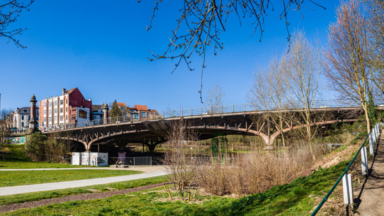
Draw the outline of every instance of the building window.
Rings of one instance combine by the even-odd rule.
[[[63,100],[60,100],[60,105],[63,105]]]
[[[46,121],[46,117],[44,117],[44,123]]]
[[[57,106],[57,101],[55,101],[55,106]]]
[[[44,102],[44,109],[46,106],[46,102]]]
[[[30,120],[30,116],[28,116],[28,120]]]
[[[22,115],[22,120],[24,120],[24,115]]]
[[[66,99],[66,104],[68,104],[68,99]]]
[[[60,121],[63,121],[63,116],[60,116]]]
[[[63,113],[63,108],[60,108],[60,113]]]
[[[44,122],[42,122],[42,126],[44,127]]]
[[[22,127],[24,127],[24,122],[22,122]]]
[[[39,114],[39,110],[36,110],[37,114]]]
[[[52,121],[52,117],[49,117],[49,121],[51,122]]]
[[[142,117],[145,117],[145,112],[142,112]]]
[[[57,113],[57,108],[55,108],[54,113]]]
[[[49,106],[50,107],[52,107],[52,103],[50,101]]]
[[[139,115],[137,113],[135,116],[136,119],[139,119]]]

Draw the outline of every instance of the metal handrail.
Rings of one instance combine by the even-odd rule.
[[[342,174],[336,182],[331,189],[323,199],[321,202],[314,211],[311,215],[311,216],[315,216],[321,208],[326,201],[327,201],[329,197],[336,187],[340,182],[344,175],[346,174],[350,167],[353,163],[357,157],[361,150],[364,145],[365,145],[366,141],[374,128],[372,128],[366,137],[363,143],[360,147],[356,154],[352,160]]]
[[[209,116],[219,114],[227,114],[240,113],[270,111],[277,111],[298,110],[303,109],[306,107],[298,106],[298,102],[287,101],[283,101],[281,106],[277,106],[271,102],[262,104],[249,104],[251,103],[224,105],[212,106],[175,110],[162,111],[162,115],[151,114],[151,116],[141,117],[141,115],[139,119],[131,118],[131,116],[109,117],[105,123],[103,119],[92,120],[92,121],[85,122],[81,125],[65,125],[70,127],[58,128],[48,128],[43,131],[62,130],[70,128],[75,128],[92,126],[101,125],[112,124],[124,122],[136,122],[169,119],[182,117],[203,116]],[[348,99],[333,99],[331,100],[313,100],[310,106],[311,109],[345,108],[360,107],[358,103],[352,100]]]

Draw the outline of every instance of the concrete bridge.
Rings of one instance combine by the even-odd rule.
[[[97,146],[112,143],[125,147],[129,143],[141,143],[147,146],[152,152],[157,145],[167,140],[168,131],[172,128],[175,123],[183,120],[188,129],[193,129],[199,136],[201,140],[212,138],[218,133],[232,135],[238,134],[243,135],[256,135],[261,137],[267,146],[272,145],[276,138],[282,134],[300,128],[306,127],[306,125],[300,116],[305,110],[298,108],[293,108],[281,110],[255,110],[254,106],[248,104],[240,105],[232,105],[215,107],[191,109],[176,110],[164,112],[162,118],[137,121],[126,117],[110,118],[106,119],[102,122],[91,122],[83,127],[74,128],[58,129],[42,132],[45,134],[54,134],[56,139],[69,140],[83,144],[86,151],[91,150],[92,146]],[[340,100],[318,102],[311,110],[312,121],[310,126],[328,125],[340,122],[352,122],[357,121],[359,116],[363,113],[361,108],[356,104],[349,101],[340,103]],[[271,121],[272,115],[280,114],[293,116],[292,120],[281,122],[284,126],[283,131]],[[381,111],[384,107],[378,107]]]

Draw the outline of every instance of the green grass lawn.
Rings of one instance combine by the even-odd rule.
[[[52,163],[42,162],[33,162],[18,160],[8,160],[4,161],[0,160],[0,169],[24,169],[43,168],[83,168],[88,166],[78,166],[67,164]]]
[[[139,171],[121,170],[55,170],[49,171],[0,171],[0,187],[4,187],[22,185],[27,185],[45,183],[66,181],[97,178],[116,176],[129,175],[143,173]]]
[[[98,190],[102,192],[109,191],[107,188],[112,188],[120,190],[150,185],[160,183],[167,182],[168,180],[167,176],[158,176],[160,177],[155,177],[143,179],[133,180],[124,182],[120,182],[108,184],[100,185],[89,186],[85,187],[68,189],[49,191],[29,193],[25,194],[21,194],[5,196],[0,196],[0,206],[5,205],[17,203],[21,203],[46,199],[57,198],[65,196],[75,195],[79,194],[92,193],[92,192],[86,189],[93,189]]]
[[[318,203],[314,201],[324,196],[344,170],[347,165],[346,161],[329,168],[318,171],[307,177],[301,177],[288,184],[281,186],[277,186],[269,190],[262,193],[248,196],[240,199],[211,196],[196,196],[202,203],[196,204],[192,204],[182,201],[171,202],[158,201],[162,199],[169,197],[161,188],[148,192],[140,192],[123,195],[117,195],[106,199],[96,200],[66,202],[61,204],[55,204],[29,209],[23,209],[3,214],[5,215],[308,215]]]

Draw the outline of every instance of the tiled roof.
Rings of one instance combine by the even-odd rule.
[[[66,93],[68,94],[72,93],[76,88],[77,90],[77,87],[75,87],[75,88],[67,90]]]
[[[92,105],[92,111],[95,111],[102,110],[102,105]]]
[[[135,107],[137,110],[148,111],[148,109],[146,105],[135,105]]]
[[[156,109],[152,109],[149,111],[156,113],[156,115],[160,115],[159,114]]]
[[[117,106],[120,107],[126,107],[126,103],[118,102],[117,101]]]

